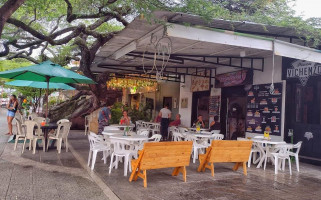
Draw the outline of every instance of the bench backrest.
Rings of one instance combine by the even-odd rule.
[[[158,143],[151,142],[145,143],[140,162],[140,166],[142,170],[154,169],[165,168],[175,167],[188,166],[190,162],[190,157],[193,145],[192,141],[186,141],[182,142],[156,142]]]
[[[238,141],[218,140],[213,140],[211,146],[211,151],[209,157],[209,162],[244,162],[248,161],[251,150],[252,145],[252,141]]]

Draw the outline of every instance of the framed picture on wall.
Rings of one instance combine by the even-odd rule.
[[[181,101],[181,108],[188,108],[188,98],[182,98]]]
[[[173,108],[176,109],[177,107],[177,98],[173,98]]]

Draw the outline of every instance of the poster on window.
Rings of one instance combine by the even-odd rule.
[[[247,103],[246,126],[246,131],[250,133],[256,133],[263,134],[264,131],[268,132],[272,135],[281,136],[281,121],[282,99],[282,83],[275,83],[274,86],[275,90],[273,94],[270,93],[270,84],[257,85],[253,85],[248,92],[247,97]]]

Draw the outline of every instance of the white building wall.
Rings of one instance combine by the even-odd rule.
[[[181,83],[180,85],[180,89],[179,108],[179,113],[181,116],[181,122],[182,126],[184,126],[189,127],[191,124],[192,104],[192,98],[193,94],[190,89],[191,85],[191,76],[186,76],[185,79],[185,83]],[[184,98],[188,98],[188,104],[187,108],[182,108],[181,105],[181,100]]]

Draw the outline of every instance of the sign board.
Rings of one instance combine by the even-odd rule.
[[[282,72],[282,79],[285,80],[299,80],[302,86],[306,86],[307,83],[311,76],[312,77],[317,76],[321,76],[321,64],[319,63],[310,62],[302,60],[299,60],[288,58],[283,57],[282,66],[283,71]]]
[[[215,78],[215,87],[219,88],[226,87],[236,86],[243,85],[252,84],[253,82],[253,71],[251,70],[241,70],[239,71],[222,74],[216,75]]]
[[[247,98],[247,103],[246,126],[246,131],[252,133],[258,133],[262,134],[267,131],[271,135],[281,136],[281,122],[282,100],[282,83],[274,83],[275,90],[274,94],[270,94],[270,84],[257,85],[253,85],[251,89],[248,91]]]
[[[210,96],[209,101],[209,116],[212,117],[216,116],[220,117],[220,107],[221,97],[219,96]]]
[[[191,91],[191,92],[208,91],[209,91],[210,87],[210,78],[206,77],[204,77],[192,76]]]

